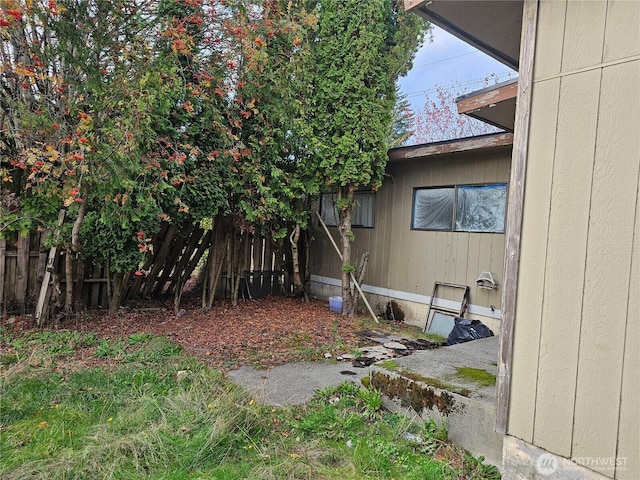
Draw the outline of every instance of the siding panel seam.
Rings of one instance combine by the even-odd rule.
[[[640,55],[636,55],[627,57],[597,64],[586,67],[581,68],[572,70],[566,72],[562,71],[556,74],[534,79],[534,83],[542,82],[558,78],[566,77],[590,71],[609,67],[617,65],[631,62],[640,60]]]
[[[576,382],[574,387],[573,412],[573,419],[571,433],[570,450],[572,457],[575,448],[574,439],[576,424],[576,410],[578,387],[578,379],[580,378],[581,358],[582,336],[582,331],[584,318],[585,298],[585,293],[587,281],[587,268],[589,253],[589,246],[591,226],[591,218],[593,206],[594,177],[599,131],[600,117],[600,113],[602,106],[602,91],[603,75],[604,69],[600,69],[599,82],[598,90],[599,94],[598,101],[598,107],[596,113],[594,148],[591,166],[591,180],[589,194],[589,210],[586,233],[585,256],[583,266],[582,298],[581,302],[579,327],[577,331],[578,335],[578,342],[575,374]]]

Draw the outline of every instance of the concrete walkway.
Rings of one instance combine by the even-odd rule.
[[[312,397],[316,390],[339,385],[345,381],[352,381],[359,384],[361,379],[369,374],[369,368],[354,368],[350,362],[344,361],[329,360],[321,362],[313,362],[285,364],[266,370],[260,370],[245,366],[226,374],[236,383],[244,387],[252,393],[261,402],[268,405],[278,406],[303,404]]]

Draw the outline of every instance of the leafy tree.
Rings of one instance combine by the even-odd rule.
[[[365,4],[354,0],[330,0],[318,2],[319,27],[313,47],[313,56],[315,68],[314,87],[310,100],[313,108],[309,115],[315,138],[312,145],[317,173],[329,188],[337,190],[338,229],[341,242],[343,315],[354,315],[355,309],[350,283],[350,275],[354,270],[351,260],[351,243],[354,238],[351,221],[354,204],[354,192],[360,188],[376,188],[380,186],[387,158],[387,140],[393,120],[392,114],[396,99],[395,80],[410,68],[413,56],[425,33],[426,26],[418,16],[404,14],[402,2],[395,0],[374,0]]]
[[[453,85],[446,87],[438,84],[433,98],[427,97],[423,108],[416,112],[413,119],[413,134],[410,140],[414,144],[430,143],[435,142],[468,137],[498,132],[500,129],[485,122],[462,114],[458,114],[456,102],[456,98],[465,93],[460,85]],[[484,87],[489,85],[489,79],[486,79]]]
[[[311,196],[319,191],[319,183],[316,176],[311,174],[307,164],[308,157],[307,138],[310,134],[306,118],[307,105],[304,98],[309,90],[309,65],[311,60],[307,38],[316,26],[316,15],[304,8],[305,1],[274,0],[263,3],[259,13],[248,22],[248,41],[243,44],[242,61],[239,70],[240,81],[235,104],[240,107],[238,123],[242,124],[238,132],[241,147],[246,154],[238,167],[239,173],[238,203],[243,215],[255,230],[269,237],[280,247],[290,244],[291,249],[294,290],[297,295],[304,295],[304,286],[300,275],[297,248],[300,231],[307,227]]]

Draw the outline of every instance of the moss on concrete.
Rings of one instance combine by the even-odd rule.
[[[381,372],[377,371],[372,374],[371,385],[390,398],[399,400],[402,406],[406,408],[411,407],[415,412],[420,413],[425,409],[430,409],[439,411],[444,416],[465,407],[456,402],[455,398],[452,394],[445,390],[436,391],[432,386],[417,382],[404,376],[392,377]]]
[[[385,360],[376,363],[376,366],[389,371],[396,371],[400,369],[400,367],[398,363],[392,360]]]
[[[456,367],[457,372],[455,376],[458,378],[478,384],[482,386],[491,386],[496,384],[496,375],[491,373],[486,370],[468,367]]]

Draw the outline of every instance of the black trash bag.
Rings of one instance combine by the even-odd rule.
[[[447,339],[447,345],[451,345],[468,342],[472,340],[494,336],[494,334],[488,327],[478,320],[472,320],[460,318],[455,318],[455,324]]]

